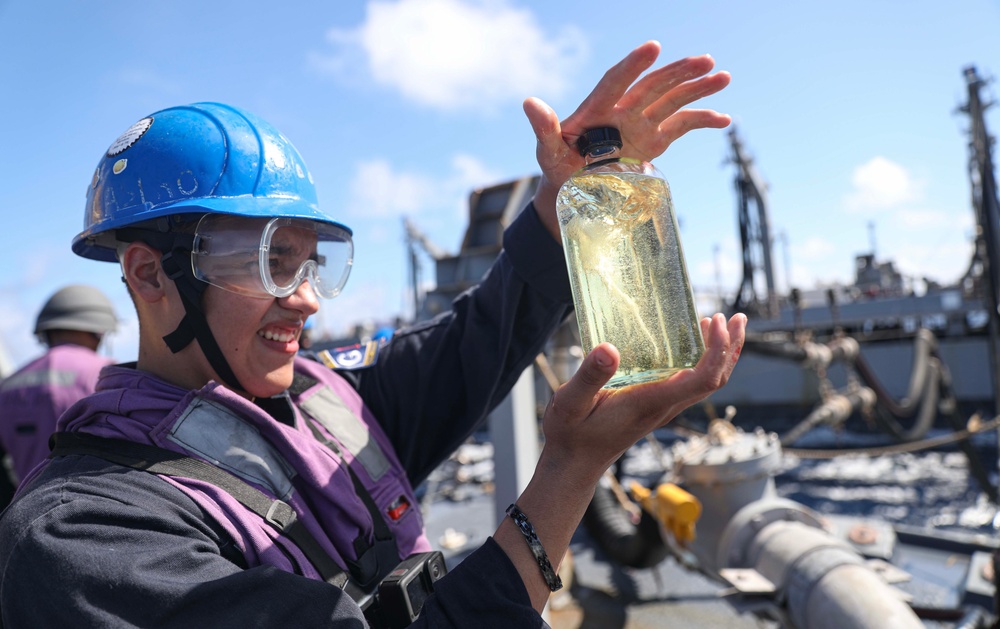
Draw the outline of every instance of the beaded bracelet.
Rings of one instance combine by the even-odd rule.
[[[511,517],[526,540],[537,562],[548,587],[553,593],[563,587],[561,579],[555,572],[549,560],[539,539],[527,517],[516,504],[512,504],[506,509],[506,514]]]

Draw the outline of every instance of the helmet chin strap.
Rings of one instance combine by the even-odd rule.
[[[207,284],[196,279],[191,272],[190,251],[182,248],[174,248],[163,255],[161,264],[167,276],[175,282],[185,310],[185,315],[174,331],[162,338],[173,353],[178,353],[189,345],[193,340],[197,340],[207,360],[224,383],[239,392],[247,392],[234,373],[214,337],[202,308],[202,298]]]

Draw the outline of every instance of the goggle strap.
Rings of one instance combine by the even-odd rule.
[[[181,351],[196,339],[209,362],[223,381],[238,391],[246,391],[229,365],[217,343],[200,306],[203,290],[205,284],[193,277],[190,272],[190,264],[185,265],[182,260],[190,255],[189,251],[175,249],[164,255],[161,263],[165,271],[174,281],[185,309],[185,315],[174,331],[162,338],[173,353]]]
[[[191,284],[198,280],[182,278],[177,284],[182,301],[185,307],[186,313],[175,333],[179,332],[185,336],[192,336],[196,338],[202,350],[209,362],[223,381],[238,391],[246,391],[229,365],[215,339],[204,315],[196,301],[192,301],[189,292],[199,292]]]
[[[186,314],[174,331],[162,338],[173,353],[178,353],[190,344],[194,340],[196,336],[190,321],[190,317]]]
[[[126,242],[142,241],[162,252],[167,252],[178,248],[189,249],[193,246],[194,236],[190,234],[137,227],[127,227],[116,230],[115,236],[119,241]]]
[[[195,340],[196,335],[185,297],[186,290],[182,288],[182,284],[187,286],[187,282],[183,281],[184,275],[184,267],[180,260],[185,252],[175,249],[164,254],[161,259],[161,266],[167,276],[175,282],[185,307],[185,316],[174,331],[162,338],[173,353],[177,353],[182,350]],[[199,291],[198,298],[199,302],[201,296]]]
[[[163,254],[161,258],[161,266],[169,278],[176,281],[185,275],[185,267],[180,259],[190,256],[189,252],[175,248]]]

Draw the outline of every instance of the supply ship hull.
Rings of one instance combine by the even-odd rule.
[[[953,394],[964,415],[993,414],[995,403],[995,381],[991,366],[992,354],[987,311],[980,299],[964,297],[960,290],[941,290],[919,296],[886,297],[840,304],[835,315],[830,308],[816,307],[802,310],[797,317],[791,308],[786,308],[774,319],[752,319],[748,326],[749,335],[758,341],[742,356],[738,370],[724,388],[711,396],[710,401],[718,408],[735,407],[738,424],[780,430],[821,403],[825,389],[842,390],[849,386],[853,372],[846,363],[831,363],[824,371],[810,368],[795,360],[756,351],[764,342],[792,342],[806,334],[813,343],[822,343],[843,335],[856,339],[861,353],[885,390],[893,399],[902,400],[909,394],[915,365],[915,338],[918,330],[929,330],[935,335],[938,357],[949,375]]]

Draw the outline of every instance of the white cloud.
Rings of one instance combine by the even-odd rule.
[[[957,218],[953,212],[925,209],[905,209],[895,213],[894,221],[897,226],[918,230],[924,230],[936,228],[945,228],[949,230],[966,229],[972,226],[972,215],[968,212]]]
[[[453,184],[465,190],[470,190],[475,187],[484,185],[484,182],[495,181],[500,177],[497,173],[487,168],[480,160],[473,156],[466,154],[457,154],[452,158],[451,163],[455,173],[453,180]]]
[[[351,197],[348,207],[349,213],[354,216],[370,218],[379,218],[418,213],[434,200],[438,185],[431,179],[422,175],[394,171],[390,163],[385,160],[374,160],[360,163],[351,185]]]
[[[913,229],[924,229],[948,225],[950,220],[949,216],[943,212],[932,210],[903,210],[896,212],[894,221],[900,226]]]
[[[31,333],[34,323],[35,312],[28,312],[26,308],[18,306],[20,301],[18,294],[8,291],[0,291],[0,349],[0,377],[5,376],[23,364],[32,354],[41,354],[41,347]]]
[[[500,179],[500,175],[492,171],[474,157],[460,154],[452,158],[450,171],[442,178],[436,178],[423,174],[396,170],[387,160],[375,160],[360,163],[352,183],[348,211],[353,216],[367,218],[383,218],[413,216],[446,206],[460,207],[460,218],[467,219],[467,202],[469,191]]]
[[[128,362],[135,361],[138,356],[139,323],[131,302],[127,299],[115,301],[115,308],[119,321],[116,330],[105,337],[99,352],[112,358],[118,362]]]
[[[905,168],[883,157],[876,157],[856,168],[852,176],[853,190],[846,197],[845,204],[848,211],[855,212],[875,211],[888,209],[919,200],[922,196],[923,183],[913,179]]]
[[[46,301],[56,289],[69,282],[50,282],[54,287],[50,289],[37,286],[27,290],[23,288],[19,289],[0,288],[0,376],[5,375],[4,371],[19,368],[45,351],[45,347],[33,333],[36,317]],[[138,322],[131,302],[122,288],[121,294],[111,292],[106,285],[100,289],[111,299],[113,308],[118,318],[118,327],[107,335],[98,352],[120,362],[135,361],[138,349]],[[82,278],[80,283],[99,284]]]
[[[789,256],[791,280],[790,285],[802,288],[810,288],[821,285],[848,283],[854,279],[849,276],[852,271],[852,260],[843,258],[842,249],[825,238],[814,236],[790,246]],[[783,285],[788,283],[783,265],[781,275]]]
[[[452,171],[444,185],[446,195],[454,199],[455,219],[464,225],[469,221],[469,197],[471,192],[476,189],[495,184],[501,180],[502,175],[490,169],[478,159],[470,155],[464,154],[457,154],[451,160]]]
[[[791,245],[791,255],[792,259],[810,262],[821,260],[838,250],[834,244],[823,238],[815,236],[806,239],[802,244]]]
[[[905,275],[914,275],[920,277],[929,277],[941,283],[949,283],[956,282],[968,268],[973,254],[973,243],[965,241],[950,240],[946,242],[930,244],[917,244],[901,247],[892,257],[897,269]]]
[[[545,33],[530,9],[513,7],[505,0],[399,0],[369,2],[365,22],[354,29],[331,29],[326,36],[334,52],[312,55],[312,62],[317,68],[341,78],[358,80],[354,72],[365,72],[378,84],[396,89],[407,98],[425,105],[446,110],[493,108],[500,102],[540,93],[549,98],[561,95],[588,51],[583,33],[575,27],[565,26],[555,33]]]

